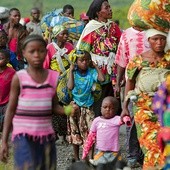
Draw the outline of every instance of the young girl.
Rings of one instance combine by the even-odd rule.
[[[100,116],[94,119],[92,123],[88,137],[84,145],[82,159],[86,159],[90,149],[96,140],[96,147],[97,151],[95,157],[94,155],[94,159],[90,159],[90,162],[94,165],[103,164],[108,162],[112,162],[118,155],[120,147],[119,146],[119,129],[122,124],[122,122],[120,116],[116,116],[116,114],[118,110],[119,103],[117,99],[113,97],[109,96],[104,98],[102,103],[101,110],[102,116]]]
[[[23,44],[23,54],[28,62],[29,63],[28,68],[17,72],[14,76],[12,82],[9,102],[5,116],[4,126],[2,138],[2,143],[0,155],[0,161],[6,161],[8,156],[8,139],[11,128],[13,126],[12,135],[12,139],[14,146],[14,169],[20,170],[35,169],[42,169],[56,170],[56,158],[55,137],[51,119],[53,113],[57,113],[64,114],[62,107],[59,106],[56,95],[56,89],[59,73],[51,70],[47,70],[43,68],[43,64],[46,54],[46,43],[42,37],[37,35],[31,35],[26,38]]]
[[[68,33],[67,29],[64,26],[60,25],[56,25],[52,30],[53,35],[54,39],[54,42],[53,42],[48,45],[47,46],[47,54],[44,63],[44,68],[52,69],[61,73],[63,72],[70,67],[71,62],[68,57],[68,55],[73,48],[73,46],[71,43],[67,42],[68,37]],[[52,121],[53,119],[53,127],[57,136],[58,133],[58,135],[63,137],[62,142],[62,143],[66,143],[67,125],[67,116],[65,115],[53,115]]]
[[[13,75],[14,77],[15,71],[14,69],[7,66],[8,61],[9,63],[10,58],[10,54],[8,50],[0,49],[0,132],[2,132],[3,123],[4,119],[4,115],[6,110],[9,99],[9,93],[12,79]],[[0,31],[0,35],[1,37],[1,33]]]
[[[72,90],[73,101],[70,103],[74,103],[79,106],[80,110],[80,112],[73,116],[70,116],[69,121],[70,141],[73,145],[74,153],[74,158],[75,160],[79,160],[79,145],[82,145],[86,139],[91,123],[94,118],[94,114],[92,106],[94,102],[94,98],[92,94],[92,87],[94,83],[98,81],[102,82],[104,81],[104,77],[102,73],[98,67],[93,63],[94,68],[90,68],[91,61],[91,57],[89,53],[85,51],[84,51],[79,50],[75,52],[75,65],[72,64],[70,68],[70,73],[67,85],[68,89]]]

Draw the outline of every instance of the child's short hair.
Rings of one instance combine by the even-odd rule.
[[[74,14],[74,9],[72,5],[68,4],[64,6],[63,9],[63,13],[65,13],[67,9],[69,9],[73,11]]]
[[[0,53],[4,55],[2,56],[5,56],[9,61],[10,57],[10,53],[9,50],[4,49],[0,49]]]
[[[34,41],[38,41],[42,42],[45,47],[47,46],[47,44],[45,40],[44,40],[42,36],[35,34],[30,34],[32,35],[28,35],[24,41],[23,44],[22,49],[26,49],[25,48],[29,42]]]
[[[114,105],[114,109],[116,114],[118,112],[120,104],[119,106],[119,102],[117,98],[112,96],[108,96],[104,98],[103,101],[106,100],[110,100]],[[102,103],[103,105],[103,102]]]
[[[14,7],[15,8],[11,8],[9,11],[10,16],[13,11],[18,11],[20,14],[20,10],[19,9]]]

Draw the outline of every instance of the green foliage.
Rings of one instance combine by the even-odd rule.
[[[10,8],[15,7],[19,9],[21,11],[22,17],[29,17],[30,15],[30,9],[33,7],[39,7],[42,11],[42,13],[43,15],[48,12],[55,8],[57,9],[62,7],[67,4],[71,4],[75,9],[75,18],[78,19],[81,12],[86,11],[87,11],[90,4],[91,4],[92,0],[33,0],[29,1],[25,0],[12,0],[14,1],[8,0],[1,0],[1,2],[0,6],[4,6]],[[113,10],[113,18],[114,20],[117,19],[120,21],[120,26],[123,30],[124,29],[130,26],[128,22],[127,17],[128,10],[133,0],[110,0],[109,2]]]

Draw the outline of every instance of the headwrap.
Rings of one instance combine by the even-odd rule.
[[[77,58],[80,58],[85,56],[85,51],[81,50],[72,50],[69,55],[70,62],[71,60],[74,64],[75,63]]]
[[[59,34],[66,29],[63,25],[57,25],[53,27],[52,31],[53,37],[55,37]]]
[[[167,34],[161,31],[159,31],[155,29],[149,29],[146,31],[146,35],[147,39],[153,36],[158,35],[162,35],[166,37],[167,37]]]

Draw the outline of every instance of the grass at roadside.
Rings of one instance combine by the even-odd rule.
[[[13,170],[13,158],[12,147],[10,150],[8,162],[7,164],[0,162],[0,170]]]
[[[10,8],[15,7],[19,9],[21,11],[22,17],[28,17],[30,14],[30,10],[31,8],[36,6],[42,9],[43,15],[48,12],[56,8],[56,9],[61,8],[65,5],[67,4],[71,4],[74,7],[75,11],[75,18],[79,20],[79,16],[82,11],[87,11],[88,8],[92,1],[93,0],[55,0],[57,1],[51,0],[29,0],[31,1],[23,0],[12,0],[14,1],[8,0],[1,0],[1,2],[0,6],[4,6]],[[127,20],[127,16],[128,10],[133,0],[118,0],[120,1],[114,0],[109,0],[109,2],[113,10],[113,19],[119,19],[120,21],[120,27],[124,29],[130,26]]]

